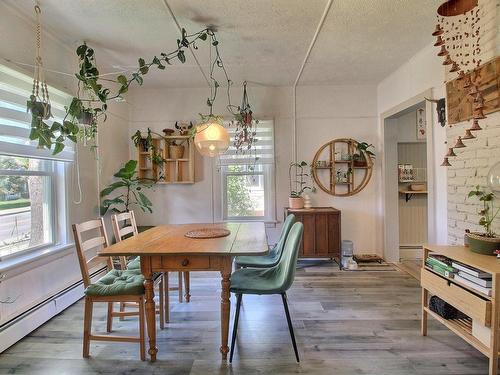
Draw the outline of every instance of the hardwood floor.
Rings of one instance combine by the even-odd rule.
[[[384,271],[342,272],[329,262],[307,262],[301,261],[293,287],[289,292],[290,307],[302,363],[295,362],[280,296],[244,296],[235,355],[232,366],[222,362],[218,350],[220,342],[219,310],[220,278],[212,273],[191,273],[191,303],[178,304],[175,293],[171,294],[171,321],[163,331],[158,330],[158,359],[157,363],[140,362],[137,344],[126,343],[96,342],[91,343],[91,359],[82,359],[82,328],[83,304],[79,302],[0,355],[0,374],[197,374],[287,374],[296,373],[345,375],[381,374],[388,375],[487,374],[488,363],[486,358],[441,325],[431,320],[428,338],[421,337],[419,332],[420,288],[416,280],[400,270]],[[115,334],[136,334],[137,326],[136,317],[124,321],[114,320]],[[105,317],[106,307],[104,303],[94,312],[94,327],[101,332],[105,331]]]

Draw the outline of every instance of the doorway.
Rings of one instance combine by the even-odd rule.
[[[384,257],[387,261],[394,262],[406,261],[417,266],[422,256],[422,245],[434,239],[434,226],[433,181],[432,108],[429,102],[425,101],[425,97],[431,96],[426,92],[383,114],[382,121],[384,147],[383,160],[384,208]]]

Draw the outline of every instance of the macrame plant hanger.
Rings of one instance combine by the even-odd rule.
[[[52,117],[50,100],[44,72],[43,61],[41,55],[42,46],[41,43],[41,9],[37,3],[34,7],[36,20],[36,28],[35,32],[36,40],[36,51],[34,67],[34,73],[32,93],[33,101],[36,101],[39,106],[44,109],[42,118],[45,119]]]

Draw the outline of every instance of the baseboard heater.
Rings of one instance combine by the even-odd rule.
[[[83,281],[80,280],[55,294],[6,322],[0,326],[0,353],[4,351],[34,330],[52,318],[60,313],[83,297]],[[106,266],[91,273],[91,279],[106,271]]]

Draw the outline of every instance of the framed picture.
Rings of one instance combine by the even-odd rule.
[[[416,136],[417,140],[425,140],[426,138],[426,126],[425,111],[422,107],[416,111]]]

